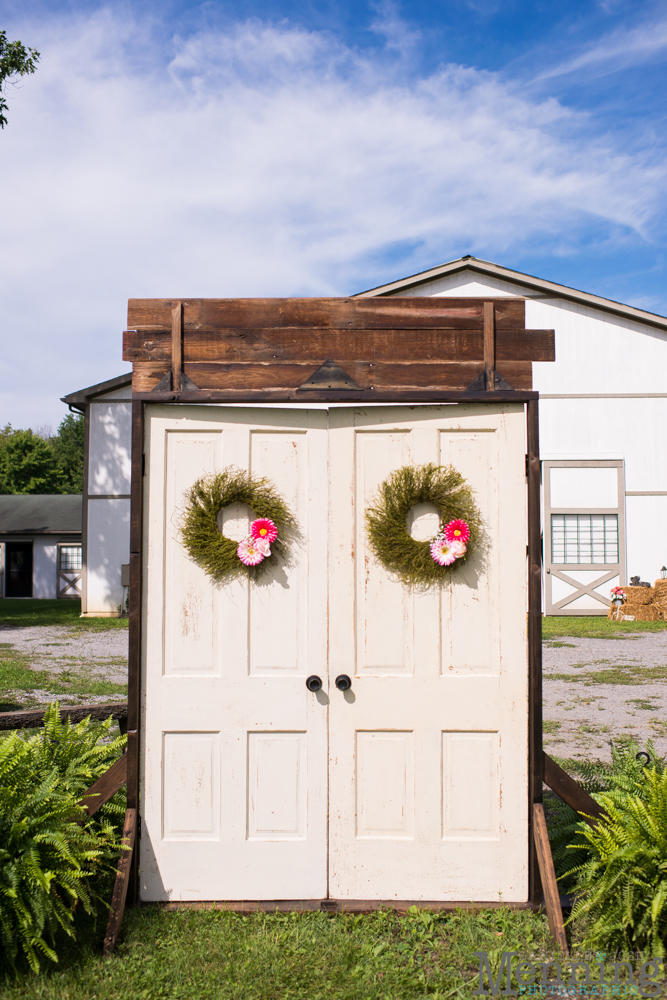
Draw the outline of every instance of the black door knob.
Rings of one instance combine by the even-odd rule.
[[[308,689],[312,692],[316,692],[322,688],[322,681],[320,677],[316,675],[310,675],[306,680],[306,685]]]
[[[336,678],[335,683],[336,688],[341,691],[345,691],[351,688],[352,682],[349,676],[344,674],[341,674]]]

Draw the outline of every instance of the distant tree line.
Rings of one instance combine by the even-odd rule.
[[[61,421],[56,435],[43,436],[30,430],[14,430],[9,423],[0,432],[0,494],[80,494],[83,488],[84,416],[69,414]]]

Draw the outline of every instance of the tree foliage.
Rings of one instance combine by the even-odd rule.
[[[0,29],[0,128],[4,128],[8,121],[5,112],[9,109],[5,97],[7,84],[15,83],[17,77],[33,74],[36,70],[36,66],[41,54],[35,49],[27,48],[19,41],[8,41],[6,31]]]
[[[30,430],[15,430],[9,424],[0,431],[0,494],[77,494],[82,492],[83,476],[84,417],[69,415],[63,419],[55,436],[46,439]]]

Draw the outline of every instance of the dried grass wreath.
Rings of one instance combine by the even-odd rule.
[[[372,505],[366,510],[366,526],[371,548],[384,567],[398,576],[404,584],[426,587],[446,580],[452,571],[468,560],[478,542],[481,529],[481,516],[471,488],[456,469],[428,463],[420,466],[405,466],[395,471],[382,483]],[[420,503],[432,503],[439,511],[441,522],[439,533],[430,541],[417,541],[408,533],[407,518],[411,508]]]
[[[286,503],[268,479],[252,477],[249,472],[228,467],[219,473],[200,477],[185,494],[185,507],[180,522],[181,539],[190,556],[217,582],[242,574],[255,579],[269,564],[274,563],[277,555],[284,557],[288,555],[288,539],[296,530],[296,522]],[[244,504],[252,509],[255,519],[251,526],[251,534],[240,543],[223,535],[218,525],[218,514],[225,508],[234,503]]]

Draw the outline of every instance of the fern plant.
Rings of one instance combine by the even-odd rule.
[[[12,966],[22,951],[35,972],[44,958],[57,962],[56,941],[59,931],[74,937],[74,915],[78,906],[92,913],[95,895],[91,879],[100,867],[115,862],[120,851],[122,802],[113,800],[90,818],[77,803],[88,787],[120,756],[126,738],[111,738],[112,719],[98,725],[87,719],[75,725],[61,719],[55,702],[47,711],[43,731],[29,737],[16,732],[0,740],[0,941]]]

